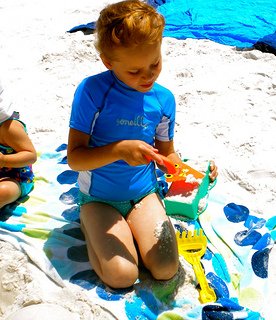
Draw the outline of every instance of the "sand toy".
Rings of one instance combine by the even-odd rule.
[[[176,166],[169,158],[158,153],[158,156],[162,158],[163,163],[167,170],[167,173],[172,175],[176,173],[177,171]],[[153,160],[148,156],[145,155],[145,157],[149,162]]]
[[[165,176],[166,181],[168,184],[169,188],[164,200],[167,214],[180,219],[196,219],[200,213],[205,211],[199,207],[206,208],[208,202],[200,203],[201,199],[204,199],[208,193],[210,182],[209,175],[210,169],[208,160],[200,164],[201,170],[197,170],[183,161],[182,164],[175,164],[176,172],[171,174],[167,173]]]
[[[198,230],[193,231],[195,232],[189,231],[187,232],[186,237],[178,231],[176,235],[180,255],[182,255],[192,266],[199,284],[200,285],[199,298],[200,302],[203,303],[215,302],[217,298],[214,290],[210,287],[201,264],[201,257],[205,254],[207,246],[207,238],[203,233],[202,229]]]
[[[207,195],[210,181],[209,177],[210,169],[209,161],[200,164],[201,170],[197,170],[191,166],[185,161],[179,164],[175,164],[168,158],[158,153],[162,160],[167,172],[164,176],[168,187],[168,191],[164,198],[164,202],[167,214],[183,220],[187,218],[196,219],[202,210],[199,210],[199,202]],[[148,161],[152,161],[151,157],[145,156]],[[206,208],[207,203],[202,207]]]

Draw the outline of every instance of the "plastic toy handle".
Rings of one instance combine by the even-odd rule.
[[[176,172],[177,171],[175,166],[173,162],[167,157],[160,154],[159,155],[162,159],[165,166],[167,170],[168,174],[175,174]]]
[[[203,179],[205,175],[202,173],[196,170],[188,165],[184,162],[181,164],[182,169],[186,169],[190,175],[191,173],[195,178],[202,179]]]
[[[163,163],[167,170],[167,172],[168,174],[172,174],[176,173],[176,168],[174,164],[169,158],[158,153],[158,156],[162,158]],[[145,158],[149,161],[152,161],[153,159],[146,155],[145,154]]]
[[[199,295],[200,295],[199,299],[201,303],[215,302],[217,299],[216,295],[213,289],[210,287],[205,275],[205,274],[200,262],[200,257],[194,257],[194,262],[192,265],[194,271],[197,279],[200,285],[201,290],[200,291]]]

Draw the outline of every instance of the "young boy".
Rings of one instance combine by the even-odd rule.
[[[155,83],[162,69],[161,47],[164,18],[154,8],[140,1],[120,1],[107,6],[100,14],[97,24],[97,40],[96,47],[104,64],[108,71],[84,79],[78,87],[75,94],[72,108],[68,146],[68,163],[72,169],[79,171],[80,201],[80,212],[81,224],[87,243],[89,258],[93,268],[103,282],[114,288],[124,288],[133,285],[138,277],[138,251],[144,265],[151,273],[154,278],[160,280],[168,280],[176,274],[179,265],[177,244],[174,230],[166,213],[159,194],[154,160],[162,167],[163,163],[158,153],[167,156],[172,162],[177,163],[181,161],[175,152],[173,141],[175,118],[175,100],[171,91]],[[212,180],[218,175],[213,165]],[[154,161],[148,162],[149,157]]]

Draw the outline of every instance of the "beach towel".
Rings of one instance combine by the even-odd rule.
[[[233,202],[224,203],[226,199],[217,192],[210,191],[207,209],[195,220],[179,220],[171,218],[176,231],[184,232],[201,228],[208,239],[207,251],[201,260],[210,286],[215,290],[217,302],[201,304],[198,299],[198,284],[191,265],[180,256],[181,265],[176,276],[168,281],[155,281],[146,270],[142,269],[138,281],[130,288],[117,290],[113,290],[101,282],[89,264],[85,240],[80,228],[78,197],[77,173],[68,167],[66,153],[66,143],[53,150],[39,153],[38,162],[33,166],[36,177],[34,190],[25,198],[0,210],[0,239],[9,242],[28,255],[31,261],[51,279],[60,286],[65,287],[72,284],[86,292],[91,302],[108,309],[115,319],[156,319],[160,320],[171,319],[263,319],[261,312],[266,300],[267,288],[269,276],[268,272],[269,254],[274,244],[275,238],[276,217],[271,215],[266,219],[251,212],[245,204]]]
[[[275,54],[276,50],[276,4],[275,0],[252,0],[244,1],[234,0],[230,1],[222,0],[212,0],[208,1],[200,0],[149,0],[146,2],[156,8],[165,18],[166,23],[163,36],[179,39],[193,38],[196,39],[208,39],[226,45],[234,46],[240,48],[253,48],[261,51]],[[72,28],[67,32],[83,31],[84,34],[89,34],[95,31],[96,22],[79,25]]]

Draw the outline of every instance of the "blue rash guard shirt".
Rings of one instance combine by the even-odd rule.
[[[86,78],[79,84],[74,96],[69,127],[90,135],[89,147],[100,147],[121,140],[141,140],[154,146],[154,140],[169,141],[173,139],[175,119],[175,100],[173,94],[167,89],[156,83],[149,92],[143,93],[136,91],[119,80],[111,70]],[[78,181],[81,192],[104,200],[115,201],[126,201],[139,198],[154,188],[157,183],[154,163],[152,162],[147,165],[133,166],[128,165],[125,161],[120,160],[102,167],[88,171],[80,171]]]

